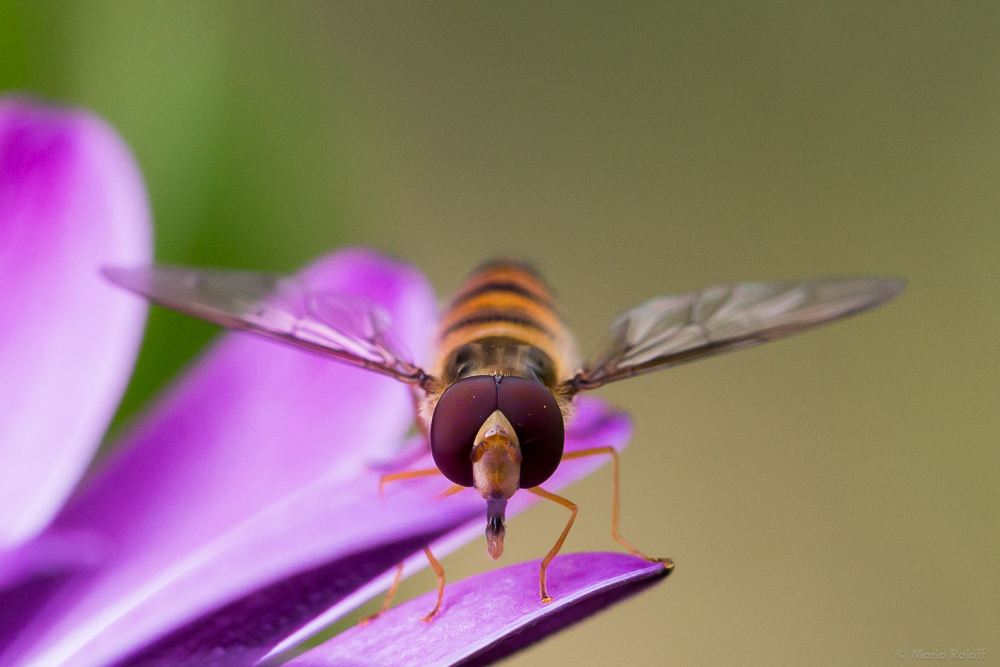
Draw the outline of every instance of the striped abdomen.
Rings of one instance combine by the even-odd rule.
[[[509,261],[494,261],[478,269],[452,298],[443,316],[439,332],[436,373],[446,384],[468,375],[498,372],[508,375],[526,376],[535,375],[552,388],[556,382],[568,379],[578,370],[579,362],[575,341],[556,311],[556,305],[549,289],[536,273],[526,265]]]

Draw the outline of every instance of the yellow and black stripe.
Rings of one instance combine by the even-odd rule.
[[[537,347],[552,360],[557,379],[566,379],[577,370],[578,360],[575,341],[557,312],[555,301],[550,290],[538,274],[529,265],[509,260],[499,260],[488,263],[476,270],[450,301],[443,315],[439,332],[439,361],[448,358],[451,352],[468,343],[490,338],[502,338]]]

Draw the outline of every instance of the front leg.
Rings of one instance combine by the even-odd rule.
[[[385,474],[380,477],[379,482],[378,490],[380,497],[384,497],[384,486],[388,483],[401,480],[408,479],[440,475],[442,474],[437,467],[425,469],[398,472]]]
[[[618,533],[620,498],[619,470],[619,454],[613,447],[607,446],[580,450],[564,454],[563,460],[588,457],[598,455],[608,455],[612,457],[613,490],[612,505],[611,534],[614,539],[625,547],[631,553],[651,562],[661,562],[668,569],[673,567],[673,562],[668,558],[649,557],[622,537]]]
[[[548,594],[546,587],[546,571],[548,566],[560,550],[574,522],[578,512],[578,505],[562,497],[544,490],[540,487],[535,487],[527,490],[540,497],[549,500],[568,508],[571,512],[570,518],[554,546],[542,561],[540,568],[540,588],[541,600],[543,604],[551,603],[552,599]]]

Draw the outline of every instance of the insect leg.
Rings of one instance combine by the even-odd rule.
[[[423,469],[391,473],[387,474],[381,476],[379,482],[379,495],[384,497],[384,487],[387,483],[400,480],[439,475],[442,474],[438,468]]]
[[[406,479],[430,476],[441,474],[437,468],[425,469],[386,474],[381,477],[379,483],[379,495],[384,497],[384,485],[389,482]],[[387,610],[395,594],[403,574],[403,563],[399,563],[393,582],[380,609],[374,615],[361,618],[360,624],[365,625],[376,619]],[[428,621],[436,614],[443,595],[444,572],[440,565],[426,547],[425,550],[432,566],[438,574],[439,580],[439,593],[438,604],[432,612],[422,620]],[[454,485],[438,496],[446,497],[466,488],[458,485]]]
[[[578,505],[562,497],[544,490],[540,487],[526,489],[536,495],[545,499],[550,500],[571,510],[571,516],[556,543],[540,564],[540,588],[541,600],[543,604],[551,602],[552,598],[548,595],[546,587],[546,569],[560,549],[564,542],[574,522],[578,512]]]
[[[606,454],[612,457],[613,490],[612,509],[611,534],[614,539],[621,544],[633,554],[641,557],[650,562],[662,562],[667,567],[672,567],[673,563],[668,559],[649,557],[619,535],[618,531],[620,502],[619,467],[619,454],[613,447],[607,446],[580,450],[564,454],[563,460]]]
[[[466,487],[458,484],[453,484],[445,490],[438,494],[434,499],[438,500],[449,497],[458,493],[470,487]]]
[[[402,577],[404,563],[399,563],[394,580],[380,609],[374,614],[360,619],[360,625],[366,625],[379,617],[388,609],[395,594]]]
[[[432,568],[433,568],[438,578],[438,594],[435,606],[430,613],[421,619],[424,622],[430,622],[439,611],[443,597],[445,582],[445,574],[443,568],[434,556],[428,547],[424,547],[424,551]]]

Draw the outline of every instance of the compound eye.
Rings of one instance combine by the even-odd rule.
[[[540,485],[554,473],[562,458],[565,434],[563,416],[554,395],[546,386],[535,380],[516,377],[504,377],[499,386],[498,407],[511,423],[518,437],[522,455],[520,488],[530,488]]]
[[[457,484],[469,487],[474,485],[471,457],[471,453],[477,433],[487,419],[497,408],[497,383],[493,376],[474,376],[457,381],[447,388],[439,400],[432,417],[430,431],[431,451],[435,464],[448,479]]]

